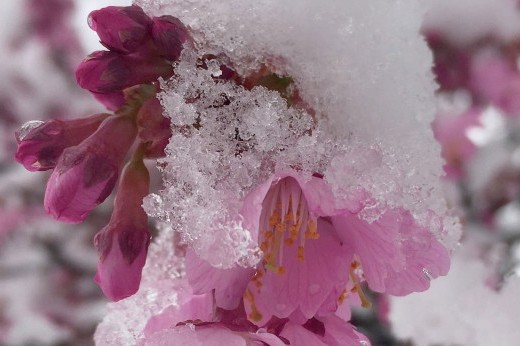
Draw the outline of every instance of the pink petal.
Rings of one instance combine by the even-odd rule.
[[[217,306],[229,310],[235,309],[239,304],[246,287],[255,270],[250,268],[236,267],[231,269],[221,269],[213,267],[207,262],[199,258],[193,251],[188,249],[186,256],[186,274],[195,294],[203,294],[215,290],[215,298]]]
[[[168,346],[172,345],[201,346],[248,346],[249,344],[245,337],[226,328],[215,325],[202,326],[184,325],[161,331],[154,334],[140,341],[139,345],[146,346]]]
[[[402,209],[386,211],[378,220],[370,223],[351,213],[347,213],[332,218],[336,230],[347,246],[351,247],[353,253],[359,257],[364,274],[370,288],[378,292],[386,293],[394,295],[405,295],[412,292],[425,291],[430,285],[430,280],[441,275],[446,275],[449,269],[449,257],[447,249],[427,230],[416,224],[410,213]]]
[[[201,295],[194,295],[189,298],[190,299],[179,306],[171,306],[159,314],[154,316],[149,319],[145,328],[144,331],[145,336],[150,336],[162,330],[171,328],[182,322],[199,320],[207,322],[212,322],[214,313],[213,298],[211,293]]]
[[[298,308],[307,319],[314,316],[326,299],[330,297],[332,292],[340,292],[346,285],[348,278],[348,271],[350,264],[350,257],[343,247],[330,222],[319,219],[318,226],[319,240],[306,240],[304,250],[304,261],[297,260],[297,245],[284,246],[283,265],[286,269],[284,274],[280,274],[264,269],[260,288],[253,280],[248,286],[248,290],[252,294],[256,308],[263,318],[251,321],[258,325],[264,325],[273,315],[282,318],[288,317]],[[255,311],[250,301],[245,299],[246,311],[250,314]],[[332,299],[338,300],[339,294]]]

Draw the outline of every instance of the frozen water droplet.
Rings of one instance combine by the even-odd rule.
[[[43,125],[45,123],[42,121],[37,120],[33,120],[27,122],[21,126],[19,130],[16,131],[15,135],[18,142],[21,142],[27,135],[30,131],[39,127]]]
[[[431,281],[435,278],[429,273],[428,269],[424,268],[423,267],[422,271],[425,277],[430,281]]]
[[[361,346],[368,346],[369,344],[367,341],[363,340],[361,340],[360,343]]]
[[[321,287],[319,284],[311,284],[309,287],[309,293],[312,295],[314,295],[318,293]]]
[[[94,23],[93,19],[91,15],[89,15],[87,19],[88,26],[93,30],[95,31]]]

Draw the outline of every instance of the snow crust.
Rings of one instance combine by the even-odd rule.
[[[430,73],[431,55],[418,32],[422,18],[422,10],[415,1],[390,2],[337,1],[325,6],[312,1],[285,2],[265,1],[135,1],[153,15],[168,14],[177,16],[195,32],[197,55],[210,54],[227,57],[242,76],[255,71],[263,64],[271,65],[278,74],[292,77],[302,98],[315,113],[314,115],[288,107],[277,93],[259,87],[249,91],[227,83],[215,84],[211,79],[212,70],[194,69],[193,53],[186,52],[176,68],[177,78],[164,83],[161,101],[174,126],[174,134],[168,147],[168,157],[161,162],[166,188],[161,194],[152,196],[144,203],[149,214],[169,220],[198,254],[216,266],[229,267],[237,263],[245,266],[255,264],[258,251],[247,230],[241,230],[239,211],[242,197],[273,173],[286,168],[295,168],[308,177],[315,172],[323,174],[335,193],[339,207],[348,207],[361,190],[368,191],[370,198],[364,201],[363,217],[374,221],[385,208],[399,206],[411,210],[419,222],[429,227],[440,236],[455,223],[454,219],[444,218],[446,207],[438,188],[441,163],[438,146],[431,135],[430,124],[434,111],[433,93],[435,87]],[[201,128],[188,134],[178,130],[182,127],[200,120]]]

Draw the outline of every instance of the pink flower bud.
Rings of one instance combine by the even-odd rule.
[[[152,34],[153,40],[157,48],[160,55],[165,58],[174,61],[178,60],[183,49],[183,45],[186,41],[190,40],[190,36],[188,30],[180,20],[172,16],[153,17]]]
[[[111,50],[127,53],[135,51],[146,39],[150,38],[151,20],[138,5],[123,7],[111,6],[91,12],[88,19],[88,23],[92,30],[96,31],[100,39],[102,44]]]
[[[42,171],[54,168],[59,157],[65,148],[76,145],[92,134],[110,114],[97,114],[85,118],[69,120],[52,120],[45,122],[29,122],[23,125],[21,129],[16,133],[18,145],[15,158],[19,163],[23,164],[26,169],[30,171]]]
[[[127,84],[131,78],[131,67],[121,55],[115,52],[107,51],[95,51],[84,59],[78,66],[76,73],[76,78],[78,83],[82,88],[101,93],[107,93],[120,90]]]
[[[148,145],[145,155],[147,157],[154,158],[164,156],[164,150],[171,136],[170,119],[163,116],[163,109],[158,99],[156,98],[152,98],[143,103],[138,113],[137,118],[138,136],[141,141],[148,144]]]
[[[97,131],[77,146],[70,147],[64,150],[47,184],[44,201],[44,206],[48,213],[58,220],[71,223],[77,223],[83,221],[91,210],[106,199],[112,191],[119,174],[119,169],[128,150],[135,138],[136,130],[131,118],[120,116],[113,116],[108,118],[102,123]]]
[[[140,285],[142,269],[145,263],[150,239],[150,235],[147,229],[134,229],[127,226],[123,226],[111,221],[95,238],[95,244],[101,254],[94,279],[108,298],[113,301],[117,301],[130,296],[136,293]]]
[[[168,77],[172,75],[173,71],[172,67],[168,62],[158,58],[144,57],[140,55],[123,55],[115,52],[107,51],[96,51],[85,58],[79,65],[76,71],[76,80],[81,87],[96,93],[113,93],[138,84],[154,82],[159,76]]]
[[[138,290],[150,240],[150,235],[147,229],[147,216],[141,206],[143,198],[149,193],[149,174],[141,158],[134,158],[124,169],[114,204],[114,210],[109,224],[98,233],[93,241],[100,255],[95,280],[109,299],[117,301],[133,294]]]

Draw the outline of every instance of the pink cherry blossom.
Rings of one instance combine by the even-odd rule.
[[[149,192],[149,174],[141,158],[138,157],[129,162],[124,169],[114,204],[114,210],[110,222],[95,236],[95,244],[100,254],[95,280],[100,286],[107,297],[115,302],[133,294],[138,290],[142,271],[146,258],[148,246],[150,241],[150,234],[147,228],[147,216],[141,206],[142,200]]]
[[[59,157],[65,148],[77,145],[93,133],[109,114],[97,114],[84,118],[69,120],[50,120],[35,127],[26,132],[24,130],[24,125],[17,133],[17,137],[18,147],[14,158],[19,162],[23,164],[26,169],[30,171],[41,171],[54,168]]]
[[[216,296],[226,296],[225,302],[237,301],[245,278],[249,279],[244,295],[245,308],[251,321],[258,325],[264,325],[273,316],[299,321],[314,317],[318,311],[325,313],[320,307],[327,306],[334,312],[352,290],[364,299],[360,286],[361,281],[366,280],[370,288],[376,291],[399,295],[427,289],[432,278],[446,274],[449,268],[448,252],[433,236],[429,231],[418,225],[406,210],[392,209],[385,211],[379,219],[370,223],[353,211],[335,209],[333,193],[323,179],[314,176],[310,181],[303,181],[296,173],[277,175],[245,197],[242,213],[245,227],[251,230],[265,255],[252,277],[247,269],[237,268],[222,270],[198,263],[187,267],[187,274],[197,293],[215,289]],[[353,289],[346,292],[347,285]],[[231,282],[231,289],[225,285]],[[223,303],[218,298],[216,304]]]
[[[513,62],[509,62],[506,57],[491,53],[491,52],[484,51],[474,56],[471,65],[471,77],[469,83],[469,87],[475,94],[485,102],[490,102],[503,110],[506,114],[514,116],[520,116],[520,102],[518,96],[520,93],[520,74]]]
[[[83,221],[91,210],[106,199],[115,185],[121,165],[125,155],[135,138],[136,129],[131,118],[123,116],[113,116],[108,118],[102,123],[97,131],[78,145],[65,149],[60,157],[56,166],[47,184],[44,201],[45,210],[55,218],[64,222],[75,223]]]

